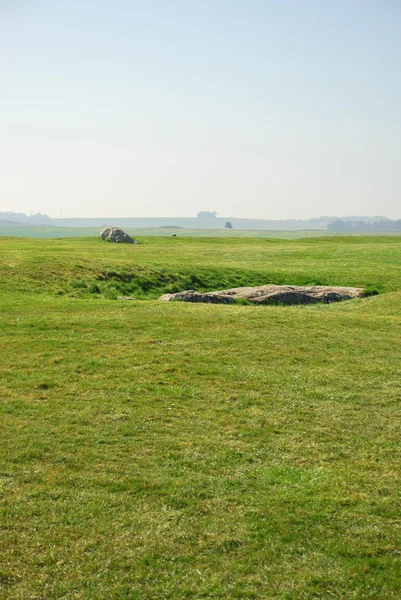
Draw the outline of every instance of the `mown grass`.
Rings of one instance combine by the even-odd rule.
[[[146,228],[124,227],[123,229],[132,236],[156,236],[158,237],[175,235],[181,237],[220,237],[224,238],[241,237],[272,238],[295,239],[307,237],[338,235],[324,230],[292,230],[286,231],[278,230],[208,229],[190,229],[178,227],[164,227]],[[0,236],[15,237],[44,238],[87,237],[98,237],[102,227],[72,227],[50,226],[0,226]],[[391,231],[390,233],[382,235],[391,235]]]
[[[1,240],[0,302],[1,434],[1,597],[13,599],[112,599],[273,598],[286,599],[397,598],[401,597],[399,491],[401,288],[401,244],[392,238],[282,242],[258,240],[200,240],[144,239],[141,247],[115,246],[91,240]],[[88,291],[75,297],[71,281],[93,281],[104,272],[125,273],[144,273],[154,285],[142,295],[147,299],[163,286],[154,274],[182,275],[207,278],[205,285],[263,277],[262,283],[319,281],[345,285],[378,285],[385,294],[328,306],[266,307],[161,303],[150,299],[122,303]]]
[[[95,238],[45,240],[14,238],[0,238],[0,249],[3,259],[0,265],[0,282],[5,290],[10,285],[12,289],[53,292],[78,296],[103,296],[114,299],[119,295],[139,294],[144,297],[157,297],[163,293],[191,288],[203,291],[243,285],[278,284],[345,285],[375,288],[388,291],[400,289],[401,238],[391,237],[359,238],[353,237],[292,240],[253,239],[165,238],[144,237],[139,246],[125,246],[104,242]]]
[[[328,231],[324,229],[285,230],[219,229],[192,229],[177,227],[163,227],[150,228],[136,227],[123,227],[124,231],[134,237],[154,236],[158,237],[175,235],[179,237],[208,237],[235,238],[239,237],[254,238],[296,239],[310,237],[317,237],[340,236],[345,234]],[[98,237],[102,227],[32,226],[26,225],[24,226],[0,226],[0,236],[13,237],[43,238],[94,237]],[[400,232],[380,232],[379,236],[400,236]]]

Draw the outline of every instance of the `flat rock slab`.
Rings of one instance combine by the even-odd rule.
[[[257,287],[242,287],[204,293],[197,292],[193,290],[189,290],[172,294],[165,294],[158,299],[164,301],[171,301],[198,302],[218,304],[225,304],[234,303],[242,299],[247,301],[252,304],[261,305],[278,304],[283,305],[312,304],[320,302],[326,303],[330,303],[364,296],[364,288],[320,286],[295,286],[265,285]]]

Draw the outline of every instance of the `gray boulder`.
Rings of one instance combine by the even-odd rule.
[[[257,287],[243,287],[204,293],[200,293],[193,290],[189,290],[172,294],[166,294],[158,298],[162,301],[167,301],[178,300],[188,302],[200,302],[218,304],[223,304],[234,303],[241,299],[253,304],[260,305],[279,304],[284,305],[307,304],[313,304],[318,302],[329,303],[358,297],[362,297],[364,292],[363,288],[336,287],[326,286],[291,286],[265,285]]]
[[[119,243],[138,244],[138,242],[132,238],[126,233],[121,229],[113,226],[109,226],[104,229],[100,234],[101,238],[106,241],[114,242],[115,243]]]

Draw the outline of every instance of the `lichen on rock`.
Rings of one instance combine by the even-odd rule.
[[[322,286],[309,286],[266,285],[255,287],[243,287],[217,291],[201,293],[193,290],[189,290],[172,294],[166,294],[158,298],[162,301],[167,301],[178,300],[186,302],[200,302],[217,304],[218,303],[226,304],[244,301],[257,305],[279,304],[284,305],[309,304],[320,302],[325,303],[329,303],[363,296],[365,291],[361,288]]]

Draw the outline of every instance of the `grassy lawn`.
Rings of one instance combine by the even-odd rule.
[[[145,228],[124,227],[123,229],[131,236],[154,236],[158,237],[175,235],[179,237],[221,237],[225,238],[242,237],[296,239],[307,237],[319,237],[331,235],[337,235],[324,230],[295,230],[291,231],[271,230],[217,229],[194,229],[165,226],[167,227]],[[41,238],[88,237],[98,237],[102,227],[78,227],[46,226],[16,226],[0,226],[0,237],[5,236]]]
[[[133,237],[154,236],[158,237],[175,235],[178,237],[214,237],[231,238],[235,237],[260,238],[296,239],[310,237],[319,237],[336,236],[343,235],[322,229],[300,230],[281,230],[211,229],[194,229],[164,226],[155,228],[131,227],[123,227],[124,231]],[[102,227],[32,226],[20,226],[0,226],[0,237],[10,237],[49,238],[90,237],[99,237]],[[400,232],[381,232],[380,236],[401,236]]]
[[[45,240],[0,238],[0,253],[1,531],[0,598],[11,599],[261,599],[397,599],[401,597],[400,562],[401,238],[314,238],[298,240],[144,237],[140,246],[118,246],[93,239]],[[161,303],[154,299],[163,292],[266,283],[311,283],[370,286],[382,292],[377,296],[337,304],[300,307],[266,307]],[[132,294],[140,299],[135,302],[116,301],[118,294]]]

